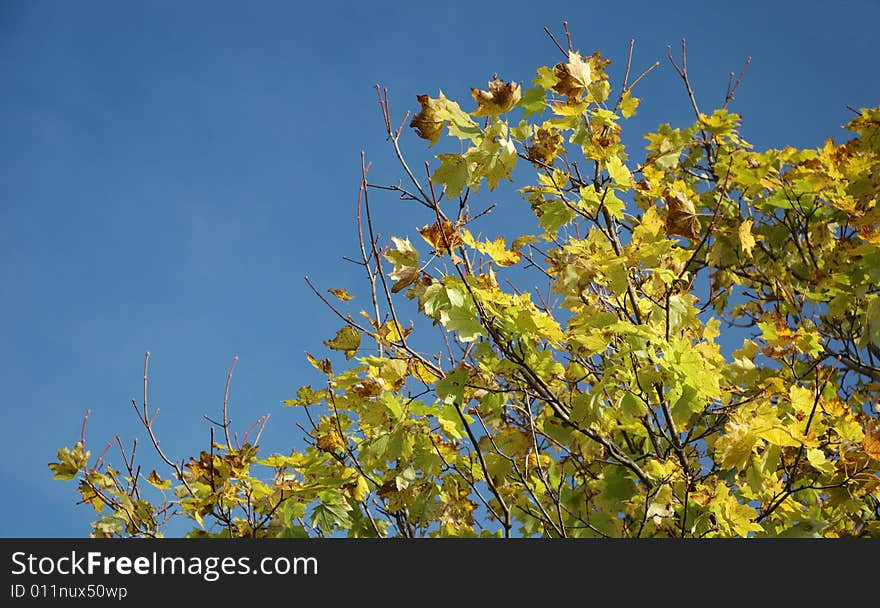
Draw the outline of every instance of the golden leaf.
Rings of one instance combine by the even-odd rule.
[[[509,111],[521,98],[521,84],[514,82],[506,83],[497,77],[488,83],[488,91],[472,88],[471,93],[478,106],[476,110],[472,112],[472,116],[495,116]]]
[[[426,225],[419,229],[420,235],[439,253],[451,253],[451,250],[461,245],[462,241],[461,237],[451,222],[447,220],[438,221],[433,224]]]
[[[346,446],[344,440],[338,432],[335,429],[324,435],[319,436],[317,440],[317,447],[321,450],[327,452],[333,452]]]
[[[862,443],[864,451],[873,459],[880,461],[880,421],[876,420],[870,420],[865,426],[864,438]]]
[[[562,138],[558,131],[541,127],[537,131],[530,144],[526,146],[527,157],[530,161],[547,165],[551,164],[560,151],[562,144]]]
[[[739,226],[738,233],[742,250],[745,256],[750,259],[752,258],[752,251],[757,242],[751,232],[751,228],[753,224],[753,220],[750,219],[745,221]]]
[[[337,289],[331,288],[326,290],[333,295],[341,301],[347,301],[351,300],[355,297],[349,293],[344,289]]]

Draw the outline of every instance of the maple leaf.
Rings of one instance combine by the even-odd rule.
[[[667,204],[666,228],[667,234],[681,236],[698,241],[701,233],[701,225],[693,203],[684,193],[676,190],[667,189],[664,199]]]
[[[528,159],[534,162],[547,165],[550,165],[561,150],[562,144],[562,138],[557,130],[543,127],[541,127],[536,132],[529,145],[526,146],[526,150]]]
[[[437,252],[451,254],[451,251],[462,244],[461,236],[456,230],[453,224],[447,220],[439,220],[433,224],[426,225],[419,229],[419,233]]]
[[[576,51],[569,51],[569,61],[566,63],[559,63],[554,66],[553,73],[558,79],[558,82],[552,86],[553,90],[562,95],[566,95],[570,98],[576,98],[583,94],[583,93],[592,82],[590,65],[584,61],[580,54]]]
[[[862,445],[866,453],[873,459],[880,461],[880,421],[874,420],[870,420],[865,426],[864,436]]]
[[[751,228],[753,224],[753,220],[749,219],[741,223],[737,233],[739,237],[742,250],[745,256],[750,259],[752,258],[752,251],[756,244],[756,241],[751,232]]]
[[[474,117],[483,116],[495,116],[507,112],[517,104],[522,97],[521,84],[514,82],[505,82],[497,77],[488,83],[488,91],[472,88],[471,93],[473,98],[478,105],[477,109],[471,113]]]
[[[357,352],[360,345],[361,337],[357,330],[350,326],[345,326],[339,330],[333,339],[323,342],[326,346],[334,350],[344,351],[346,359],[352,358]]]
[[[422,138],[430,141],[431,145],[435,144],[440,138],[443,129],[447,121],[443,112],[445,99],[442,95],[437,99],[432,98],[425,94],[417,95],[417,99],[421,107],[421,111],[414,115],[409,125],[415,129],[418,136]]]

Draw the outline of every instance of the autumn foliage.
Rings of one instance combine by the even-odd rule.
[[[372,186],[364,165],[357,220],[364,285],[314,289],[342,327],[308,356],[321,378],[285,402],[306,420],[303,447],[284,454],[261,454],[257,440],[237,441],[224,415],[213,443],[193,458],[178,461],[162,453],[168,471],[139,476],[123,449],[124,467],[93,461],[82,442],[61,451],[51,468],[59,479],[78,479],[80,497],[96,510],[95,536],[155,536],[174,514],[193,520],[192,536],[491,536],[610,537],[880,536],[880,430],[876,411],[880,389],[880,108],[859,109],[846,124],[852,138],[811,149],[754,149],[741,135],[742,118],[729,109],[737,83],[732,80],[721,108],[700,112],[684,63],[668,57],[694,110],[693,124],[648,132],[644,154],[625,149],[620,134],[639,107],[628,62],[620,87],[612,86],[607,59],[560,46],[560,62],[539,69],[529,84],[494,78],[462,106],[442,93],[418,95],[415,113],[398,127],[381,90],[382,119],[403,177],[396,186]],[[390,193],[401,204],[422,205],[424,226],[391,226],[396,236],[377,241],[369,198]],[[514,238],[501,237],[492,222],[507,206],[528,205],[535,219]],[[399,144],[407,124],[437,155],[427,170],[407,164]],[[519,198],[504,199],[492,215],[482,213],[480,197],[515,178]],[[145,401],[134,408],[152,439],[152,414]]]

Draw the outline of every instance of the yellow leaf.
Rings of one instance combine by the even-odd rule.
[[[628,118],[635,114],[640,101],[639,98],[633,97],[630,91],[626,91],[621,100],[621,106],[620,104],[621,113],[624,118]]]
[[[815,396],[812,390],[796,385],[792,385],[789,389],[789,397],[795,411],[803,415],[809,415],[815,402]]]
[[[334,452],[338,449],[345,448],[345,441],[335,428],[326,434],[322,435],[317,438],[317,447],[321,450],[327,452]]]
[[[750,259],[752,258],[752,251],[756,243],[755,239],[751,232],[751,228],[753,224],[753,220],[749,219],[740,224],[738,232],[739,232],[739,237],[742,250],[745,256]]]
[[[714,317],[712,317],[707,321],[703,331],[703,337],[707,342],[711,342],[720,335],[720,320]]]
[[[341,301],[349,301],[355,298],[350,294],[344,289],[335,289],[331,288],[331,289],[326,290]]]
[[[531,161],[550,165],[562,149],[563,138],[555,128],[551,128],[539,127],[529,145],[526,145],[527,158]]]
[[[868,422],[865,426],[865,430],[862,445],[866,453],[874,459],[880,461],[880,422],[874,420]]]
[[[779,426],[756,430],[756,434],[762,439],[766,440],[772,444],[785,447],[799,447],[802,442],[793,436],[790,430]]]
[[[391,343],[398,342],[402,342],[412,331],[412,327],[408,328],[404,328],[397,322],[393,320],[389,320],[380,327],[378,332],[380,337],[386,341]]]
[[[730,502],[725,504],[725,515],[728,522],[733,529],[735,533],[741,537],[746,537],[749,532],[759,532],[764,530],[759,524],[752,522],[757,515],[756,511],[748,505],[737,503],[735,499],[731,498]]]
[[[162,480],[154,469],[146,479],[150,484],[159,489],[164,490],[170,489],[172,484],[170,480]]]
[[[725,426],[725,434],[718,440],[716,447],[721,450],[722,465],[724,469],[735,467],[743,471],[749,461],[758,439],[757,435],[746,424],[730,421]]]
[[[834,464],[827,460],[825,454],[821,449],[815,448],[811,448],[806,451],[808,462],[816,469],[827,474],[833,474],[835,470]]]
[[[332,374],[332,367],[331,363],[329,359],[317,360],[314,356],[307,352],[306,356],[309,362],[319,371],[327,375]]]
[[[357,501],[361,502],[365,500],[369,492],[369,488],[368,483],[365,477],[359,474],[357,482],[355,486],[352,490],[352,498]]]
[[[436,374],[428,367],[420,361],[415,360],[412,367],[412,372],[415,377],[427,384],[434,383],[442,377]]]
[[[493,241],[479,242],[475,240],[469,231],[463,230],[462,237],[464,243],[491,257],[494,262],[501,266],[511,266],[519,262],[522,256],[521,252],[508,250],[506,246],[506,240],[502,237],[498,237]]]
[[[327,347],[336,350],[343,351],[347,360],[356,354],[361,342],[361,337],[357,330],[347,325],[338,331],[333,339],[323,342]]]

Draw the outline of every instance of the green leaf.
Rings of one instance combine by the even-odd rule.
[[[445,433],[455,439],[459,439],[465,435],[465,430],[458,412],[454,405],[449,404],[443,406],[437,416],[438,422]]]
[[[433,181],[438,184],[442,184],[447,198],[455,198],[460,196],[465,187],[469,186],[471,179],[471,163],[466,160],[465,157],[459,154],[441,154],[436,157],[441,161],[441,165],[435,171],[432,177]]]
[[[463,396],[464,390],[468,377],[468,372],[465,370],[455,370],[436,383],[435,388],[437,394],[446,404],[457,403],[463,406]]]
[[[338,492],[332,491],[322,492],[319,496],[321,501],[314,506],[311,519],[312,525],[317,527],[326,534],[331,533],[336,526],[345,529],[351,525],[351,519],[348,508],[340,502],[341,498]]]
[[[419,254],[408,238],[402,239],[395,237],[391,238],[394,248],[388,250],[385,254],[385,258],[393,264],[397,268],[418,266]]]
[[[295,538],[300,539],[309,538],[308,533],[302,525],[294,525],[292,526],[287,526],[278,533],[277,538]]]
[[[537,77],[531,83],[545,90],[552,89],[560,81],[559,77],[555,75],[553,70],[545,66],[537,68]]]
[[[518,103],[518,107],[524,108],[524,116],[529,116],[533,114],[539,114],[543,112],[546,107],[546,88],[538,87],[534,87],[525,91],[521,99]]]
[[[576,214],[570,207],[563,202],[558,200],[553,200],[544,203],[540,207],[541,214],[539,220],[542,227],[549,233],[555,233],[559,228],[573,220]]]
[[[873,295],[870,300],[865,313],[865,318],[864,329],[860,337],[859,345],[862,349],[869,344],[876,346],[880,346],[880,297]]]

